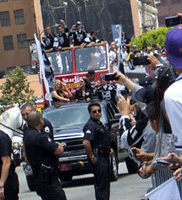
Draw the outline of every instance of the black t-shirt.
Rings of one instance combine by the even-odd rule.
[[[28,127],[25,131],[24,141],[26,154],[27,158],[30,163],[32,167],[40,167],[41,164],[45,164],[45,165],[54,167],[58,167],[58,160],[56,155],[54,155],[54,151],[57,149],[58,145],[57,143],[56,143],[51,139],[44,133],[40,132],[33,128]]]
[[[87,100],[85,99],[90,98],[91,100],[92,91],[91,90],[86,88],[85,91],[85,96],[82,95],[82,89],[80,88],[76,90],[75,97],[75,101],[76,99],[81,100]]]
[[[11,152],[12,142],[10,138],[7,134],[0,130],[0,158],[1,158],[4,156],[11,156]],[[0,166],[2,166],[2,160],[0,159]]]
[[[83,129],[84,135],[84,140],[89,140],[91,143],[92,148],[98,148],[100,146],[110,148],[110,146],[111,140],[109,131],[107,131],[105,126],[99,121],[93,120],[95,119],[90,118],[85,125]]]

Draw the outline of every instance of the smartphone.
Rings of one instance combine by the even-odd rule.
[[[113,80],[118,80],[118,79],[115,74],[105,74],[105,79],[106,81]]]
[[[176,26],[176,25],[180,24],[180,17],[177,15],[173,16],[165,17],[165,21],[166,27]]]
[[[158,164],[169,165],[174,163],[161,159],[156,160],[156,161]]]
[[[135,57],[132,59],[133,63],[134,66],[141,65],[147,65],[151,63],[147,60],[147,56],[142,56],[140,57]]]

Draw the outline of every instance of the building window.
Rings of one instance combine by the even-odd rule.
[[[181,3],[181,0],[172,0],[171,3],[172,4],[177,4]]]
[[[14,49],[13,44],[13,36],[4,36],[3,39],[4,49],[7,50],[13,50]]]
[[[10,18],[9,11],[4,11],[6,12],[0,12],[0,14],[1,26],[10,26]]]
[[[24,13],[23,9],[19,9],[21,10],[14,10],[15,23],[16,25],[23,24],[25,23],[24,14]]]
[[[9,0],[0,0],[0,2],[7,2]]]
[[[21,49],[28,48],[28,43],[26,34],[19,34],[18,36],[17,34],[17,39],[19,48]]]

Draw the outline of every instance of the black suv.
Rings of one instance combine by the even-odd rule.
[[[64,148],[64,153],[59,157],[60,167],[60,179],[63,181],[70,181],[74,175],[79,175],[89,173],[91,172],[88,166],[87,157],[85,150],[82,144],[84,134],[82,129],[84,125],[90,117],[87,107],[88,107],[88,103],[73,103],[71,104],[64,105],[57,108],[49,108],[43,111],[43,117],[48,119],[52,124],[54,128],[54,140],[61,143]],[[111,164],[112,168],[111,175],[112,180],[117,180],[118,174],[118,163],[123,161],[127,159],[127,164],[129,172],[133,173],[132,172],[133,169],[131,165],[133,164],[132,160],[128,160],[128,153],[124,149],[118,148],[121,146],[121,142],[118,127],[119,129],[119,123],[120,113],[115,104],[111,102],[102,101],[100,102],[102,109],[102,115],[101,120],[105,125],[110,132],[112,140],[112,145],[111,145],[114,150],[114,154],[111,158]]]
[[[87,108],[89,103],[82,102],[84,103],[72,103],[60,106],[59,108],[51,107],[43,110],[43,117],[47,119],[52,123],[54,130],[54,140],[62,144],[64,148],[64,153],[59,157],[60,169],[60,179],[63,181],[70,181],[74,175],[86,174],[91,172],[88,166],[87,155],[82,143],[84,134],[83,131],[83,127],[89,118],[90,116]],[[105,125],[110,132],[112,140],[112,144],[111,146],[114,150],[114,155],[110,158],[111,164],[111,180],[113,181],[117,180],[118,176],[118,163],[126,160],[126,163],[129,173],[136,173],[137,169],[136,167],[136,163],[128,157],[128,152],[124,149],[121,148],[121,141],[119,131],[119,119],[121,115],[115,104],[111,102],[101,101],[103,102],[99,102],[102,108],[102,115],[101,120]],[[29,188],[31,191],[34,190],[33,180],[31,168],[29,165],[25,165],[24,170]]]

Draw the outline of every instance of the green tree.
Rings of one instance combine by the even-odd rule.
[[[6,108],[6,106],[12,106],[13,104],[17,104],[20,106],[24,103],[26,102],[34,104],[38,98],[33,95],[34,93],[34,91],[30,89],[29,83],[27,81],[26,76],[21,68],[17,67],[17,68],[11,71],[8,71],[7,75],[6,73],[6,81],[4,84],[0,86],[1,92],[2,90],[2,95],[0,98],[0,103],[3,107],[1,110],[2,113]]]
[[[153,46],[153,45],[158,43],[161,47],[164,47],[165,45],[165,39],[166,33],[173,27],[166,28],[168,27],[160,27],[159,29],[145,32],[138,37],[137,38],[133,38],[132,41],[132,45],[137,45],[138,49],[143,50],[141,49],[145,46]]]

